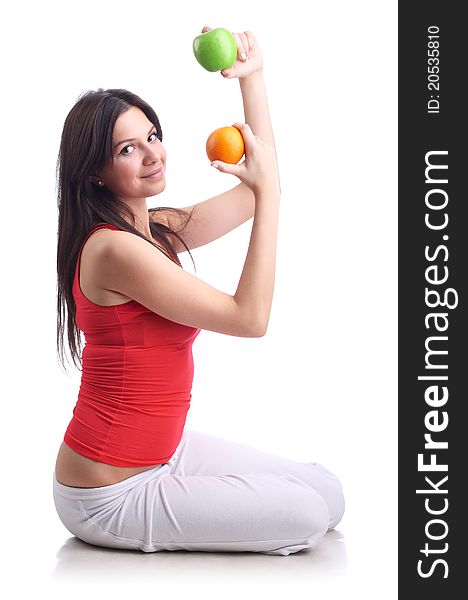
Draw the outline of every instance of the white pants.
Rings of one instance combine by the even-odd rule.
[[[168,462],[112,485],[94,488],[77,488],[61,485],[53,475],[53,492],[56,509],[61,521],[70,532],[87,543],[99,546],[155,552],[165,550],[259,552],[269,554],[286,555],[305,549],[314,548],[327,531],[337,525],[344,513],[344,500],[340,481],[321,464],[293,461],[238,443],[191,430],[185,430],[175,454]]]

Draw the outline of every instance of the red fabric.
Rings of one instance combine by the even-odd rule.
[[[86,337],[82,355],[82,376],[77,403],[64,437],[65,443],[81,454],[100,462],[121,467],[147,466],[167,462],[175,451],[182,435],[188,409],[190,405],[194,370],[193,366],[192,345],[200,330],[165,319],[134,300],[116,306],[100,306],[90,301],[82,292],[79,283],[80,249],[73,284],[73,294],[76,304],[76,324]],[[96,230],[102,227],[119,230],[113,224],[102,224],[92,229],[86,239]]]

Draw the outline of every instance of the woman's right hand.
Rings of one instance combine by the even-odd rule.
[[[245,158],[243,162],[238,164],[231,164],[216,160],[210,163],[222,172],[234,175],[244,183],[255,193],[263,189],[279,189],[279,180],[275,148],[260,138],[254,135],[249,125],[242,123],[235,123],[232,125],[239,130],[244,140],[245,154]]]

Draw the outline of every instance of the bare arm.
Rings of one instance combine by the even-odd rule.
[[[254,134],[261,138],[275,148],[275,143],[267,99],[267,94],[262,69],[244,78],[239,79],[240,87],[243,99],[245,122],[249,124]]]
[[[239,283],[234,297],[238,303],[248,311],[256,313],[255,321],[259,323],[261,335],[266,334],[271,310],[275,280],[277,237],[279,210],[279,202],[280,196],[278,190],[273,187],[265,187],[256,194],[256,202],[254,218],[248,251]]]

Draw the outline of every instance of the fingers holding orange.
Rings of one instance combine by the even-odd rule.
[[[245,150],[243,137],[239,129],[233,126],[228,126],[215,129],[208,138],[206,144],[206,152],[209,159],[212,162],[216,160],[231,164],[237,164],[241,159],[244,154]]]

